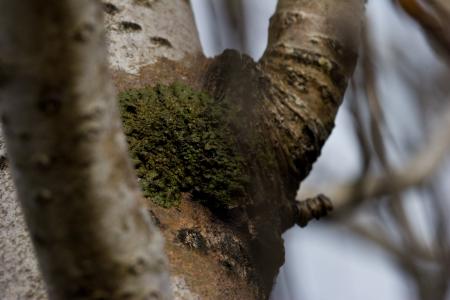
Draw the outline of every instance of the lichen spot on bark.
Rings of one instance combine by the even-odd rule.
[[[183,84],[176,83],[169,86],[161,85],[122,92],[119,96],[122,118],[132,158],[145,196],[164,207],[169,207],[177,204],[183,193],[190,193],[194,199],[211,208],[230,208],[237,205],[236,200],[244,196],[247,179],[245,175],[244,160],[238,152],[235,139],[228,121],[231,110],[223,101],[217,101],[204,92],[196,91]]]

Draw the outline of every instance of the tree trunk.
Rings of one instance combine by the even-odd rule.
[[[294,200],[299,183],[306,177],[333,127],[334,119],[355,64],[363,7],[362,0],[280,1],[276,13],[271,19],[269,45],[261,61],[256,63],[246,56],[230,50],[215,59],[207,59],[202,56],[190,8],[186,1],[116,0],[104,4],[109,41],[109,54],[114,83],[121,93],[122,112],[131,152],[143,187],[149,196],[145,203],[165,237],[173,290],[176,299],[267,299],[279,268],[284,263],[284,251],[281,233],[296,223],[303,224],[311,217],[318,217],[328,209],[321,201],[299,206]],[[200,92],[207,92],[213,100],[209,103],[218,120],[201,114],[196,115],[201,122],[186,120],[186,126],[194,131],[180,133],[184,144],[190,145],[187,136],[203,136],[194,143],[205,148],[193,160],[200,168],[188,169],[184,164],[174,165],[173,161],[186,162],[175,155],[185,148],[174,142],[170,144],[176,151],[169,147],[159,151],[171,158],[166,173],[184,170],[174,181],[185,181],[169,191],[163,191],[164,199],[175,193],[178,201],[167,205],[153,187],[155,181],[160,179],[164,166],[152,164],[149,170],[141,167],[149,164],[151,154],[157,157],[154,143],[145,147],[143,140],[156,141],[144,131],[159,122],[177,125],[168,112],[167,118],[138,118],[136,111],[146,111],[141,104],[145,94],[154,107],[146,110],[160,109],[158,102],[169,103],[173,97],[202,98]],[[190,171],[213,185],[211,189],[186,176]],[[9,150],[15,169],[14,151],[14,140],[9,136]],[[213,127],[221,129],[218,134],[200,135]],[[68,178],[49,178],[51,184],[67,182]],[[165,144],[174,131],[170,130],[160,143]],[[105,213],[122,206],[103,207]],[[201,130],[194,126],[204,123],[208,125]],[[97,63],[103,59],[92,56],[91,60]],[[53,211],[55,215],[69,213],[65,211]],[[137,120],[141,123],[130,124],[126,120]],[[97,151],[99,160],[107,164]],[[97,88],[91,90],[94,95],[99,92]]]
[[[161,235],[152,223],[149,214],[139,206],[140,192],[127,151],[126,141],[122,131],[113,88],[109,77],[102,17],[103,10],[99,2],[85,0],[1,2],[3,26],[1,57],[6,64],[3,73],[1,115],[8,153],[15,184],[50,299],[170,299],[168,279]],[[22,20],[19,26],[16,20]]]

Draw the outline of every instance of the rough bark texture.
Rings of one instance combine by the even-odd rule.
[[[303,223],[299,209],[294,201],[299,182],[305,178],[320,153],[322,146],[333,129],[336,114],[356,62],[363,8],[362,0],[336,1],[280,1],[275,14],[271,20],[268,49],[259,63],[254,63],[250,58],[233,51],[227,51],[215,60],[207,71],[206,87],[218,100],[231,102],[234,110],[229,117],[236,134],[241,153],[245,158],[248,174],[251,179],[243,202],[239,204],[239,210],[234,211],[231,224],[244,233],[249,244],[248,255],[251,259],[249,274],[253,274],[259,288],[260,297],[265,297],[270,291],[274,277],[284,260],[284,254],[281,233],[296,223]]]
[[[261,61],[257,63],[235,51],[228,51],[214,59],[206,59],[201,54],[192,16],[187,1],[179,0],[142,1],[136,0],[109,0],[104,6],[109,37],[109,55],[115,84],[120,91],[176,82],[181,82],[197,90],[207,91],[219,103],[227,103],[231,108],[224,117],[236,137],[236,146],[245,163],[246,176],[250,179],[245,189],[245,196],[241,195],[233,207],[219,209],[200,204],[190,193],[184,194],[179,205],[169,208],[162,208],[149,199],[145,202],[165,237],[175,299],[264,299],[268,297],[275,277],[284,260],[282,232],[299,221],[299,211],[294,200],[299,183],[309,172],[332,128],[336,113],[355,63],[363,5],[362,0],[280,1],[276,13],[271,21],[269,46]],[[13,286],[11,281],[5,285]]]
[[[34,299],[39,300],[47,298],[45,292],[44,285],[38,270],[31,243],[16,196],[15,190],[6,157],[6,146],[4,142],[2,131],[0,129],[0,299]]]
[[[287,186],[284,206],[291,204],[298,183],[307,176],[320,153],[322,147],[334,127],[334,120],[344,94],[349,79],[353,72],[356,62],[364,6],[363,1],[357,0],[334,1],[330,0],[318,1],[300,1],[280,0],[277,10],[270,23],[269,44],[260,62],[260,67],[266,82],[264,92],[264,104],[272,141],[277,149],[282,177]],[[294,221],[301,225],[306,221],[298,218],[306,213],[298,205]],[[311,205],[310,209],[313,216],[322,208]]]
[[[152,223],[148,214],[139,204],[140,193],[127,152],[126,140],[122,132],[113,88],[110,84],[100,2],[84,0],[2,2],[0,8],[3,23],[1,57],[5,64],[2,74],[1,117],[15,184],[43,276],[51,299],[170,299],[168,278],[160,233]],[[19,27],[16,20],[22,20]]]
[[[201,54],[201,47],[188,1],[177,0],[173,1],[143,0],[113,0],[104,2],[106,17],[106,28],[111,37],[108,49],[110,65],[115,69],[120,69],[129,74],[137,75],[141,67],[153,64],[159,59],[163,58],[174,61],[182,60],[187,55],[194,55]]]
[[[121,88],[134,87],[179,81],[209,93],[219,102],[225,102],[232,108],[225,117],[236,137],[237,147],[244,160],[249,181],[245,196],[238,199],[238,205],[229,209],[210,210],[194,202],[198,199],[185,197],[179,206],[163,210],[150,201],[149,206],[157,218],[168,243],[166,248],[171,264],[172,273],[183,277],[192,291],[206,299],[262,299],[268,296],[278,269],[285,260],[281,233],[300,220],[297,206],[294,199],[299,183],[309,172],[334,124],[334,119],[355,64],[363,11],[363,0],[337,1],[280,1],[277,11],[271,22],[269,47],[259,64],[235,51],[227,51],[215,59],[207,60],[197,55],[187,55],[179,62],[160,60],[155,64],[142,69],[138,77],[123,84],[123,77],[114,77]]]

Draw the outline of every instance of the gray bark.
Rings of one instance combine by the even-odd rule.
[[[202,51],[193,16],[188,1],[178,0],[167,1],[147,0],[110,0],[105,2],[105,22],[108,35],[108,54],[111,68],[135,75],[139,74],[141,68],[155,63],[161,59],[179,61],[190,55],[201,55]]]
[[[50,299],[169,299],[169,285],[161,235],[139,203],[140,194],[130,161],[116,106],[115,95],[109,76],[100,2],[83,0],[0,2],[2,17],[1,47],[2,71],[0,109],[10,164],[18,194]],[[22,20],[19,27],[16,20]]]
[[[0,299],[26,299],[35,300],[47,299],[43,282],[39,273],[32,246],[24,221],[20,207],[16,197],[15,189],[9,169],[7,165],[6,154],[6,147],[3,136],[2,130],[0,130]]]

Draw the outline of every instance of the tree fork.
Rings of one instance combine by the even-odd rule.
[[[152,48],[151,61],[134,60],[142,55],[132,56],[124,71],[113,71],[114,82],[120,90],[181,81],[196,89],[207,91],[218,101],[228,102],[233,108],[229,121],[237,137],[239,151],[244,156],[250,180],[245,197],[232,209],[212,212],[185,195],[179,207],[164,209],[151,202],[147,203],[167,241],[166,249],[173,278],[184,279],[191,292],[205,299],[268,299],[275,276],[284,260],[284,252],[281,234],[295,223],[304,224],[298,218],[305,214],[303,205],[297,205],[294,199],[299,182],[306,177],[333,127],[334,118],[355,63],[363,8],[363,0],[323,1],[279,1],[276,14],[271,19],[269,45],[261,61],[256,63],[248,57],[233,51],[227,51],[216,59],[208,60],[201,56],[197,38],[191,36],[188,29],[194,30],[191,14],[185,1],[133,1],[140,7],[136,19],[124,24],[121,15],[132,1],[116,0],[106,5],[107,27],[111,34],[118,36],[110,45],[110,57],[114,60],[123,56],[120,51],[123,41],[139,51],[148,48],[138,34],[148,33],[154,25],[145,26],[141,13],[154,18],[151,22],[158,23],[158,17],[164,24],[172,22],[164,14],[171,10],[177,10],[176,22],[183,30],[173,30],[175,26],[161,26],[165,31],[158,36],[151,34]],[[142,66],[138,74],[129,68],[130,64]],[[92,62],[104,61],[91,56]],[[17,150],[9,145],[9,152]]]
[[[251,179],[246,199],[239,206],[244,217],[237,218],[246,221],[251,247],[251,257],[265,289],[265,293],[269,292],[275,275],[284,261],[284,251],[281,234],[296,223],[302,226],[306,224],[305,216],[318,218],[329,211],[330,201],[318,201],[308,207],[311,211],[305,213],[305,206],[294,201],[299,182],[307,176],[323,145],[334,127],[334,120],[356,62],[363,8],[362,1],[285,1],[279,3],[269,29],[269,45],[260,62],[256,63],[246,56],[230,50],[216,58],[207,72],[206,88],[220,101],[230,101],[235,111],[230,117],[242,154],[245,158]]]
[[[191,220],[189,229],[205,239],[206,245],[211,244],[212,252],[228,258],[227,247],[216,249],[210,235],[219,220],[224,232],[232,232],[246,262],[232,272],[246,280],[256,293],[256,298],[268,297],[275,277],[284,260],[284,251],[281,234],[295,223],[304,226],[310,218],[317,218],[330,211],[330,202],[321,195],[316,199],[308,199],[307,205],[294,201],[299,182],[307,176],[314,162],[320,154],[320,149],[334,126],[334,119],[356,62],[363,9],[363,1],[322,1],[317,3],[309,1],[281,1],[271,22],[269,46],[260,62],[255,63],[252,59],[233,50],[227,50],[221,55],[211,60],[193,59],[202,62],[190,67],[192,74],[206,74],[187,79],[177,77],[170,68],[159,78],[164,82],[182,81],[210,93],[217,101],[228,103],[232,110],[227,116],[235,135],[239,150],[244,159],[250,180],[246,194],[236,207],[227,211],[215,212],[216,224],[205,221],[201,224]],[[173,233],[184,229],[173,225],[167,212],[162,212],[157,208],[153,208],[157,216],[163,215],[161,222],[167,241],[178,239]],[[235,266],[237,260],[226,259],[225,264]],[[189,272],[176,265],[177,273]],[[188,66],[193,62],[192,57],[183,62]],[[182,212],[190,204],[182,203]]]

